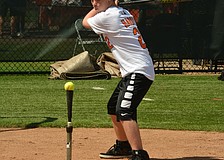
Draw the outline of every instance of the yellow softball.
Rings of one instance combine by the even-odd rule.
[[[67,82],[66,84],[65,82],[64,89],[66,90],[73,91],[74,89],[74,84],[71,82]]]

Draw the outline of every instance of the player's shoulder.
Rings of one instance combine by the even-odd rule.
[[[119,17],[119,11],[117,7],[111,7],[106,10],[97,14],[95,17],[96,17],[102,21],[103,22],[107,21],[111,21],[111,19],[114,19]]]
[[[116,16],[120,14],[120,13],[123,9],[124,8],[114,6],[109,8],[104,12],[106,16]]]

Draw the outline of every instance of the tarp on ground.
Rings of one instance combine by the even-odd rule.
[[[49,79],[69,79],[73,80],[84,79],[109,79],[112,77],[110,76],[115,76],[120,77],[120,73],[118,65],[115,59],[113,58],[112,53],[102,53],[97,59],[86,51],[85,51],[73,57],[68,60],[63,61],[59,61],[51,65],[50,64],[50,69],[51,73],[50,74]]]

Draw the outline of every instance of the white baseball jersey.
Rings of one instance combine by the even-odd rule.
[[[131,73],[140,73],[144,75],[148,78],[153,81],[155,76],[153,63],[148,50],[144,41],[139,31],[132,15],[126,10],[120,7],[113,6],[109,8],[105,11],[99,13],[93,17],[89,18],[88,22],[91,27],[96,34],[102,34],[105,40],[113,55],[117,61],[119,65],[122,77],[124,77]]]

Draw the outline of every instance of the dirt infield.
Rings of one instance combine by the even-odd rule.
[[[152,160],[224,160],[224,133],[210,132],[179,131],[160,130],[141,129],[141,133],[143,141],[144,147],[150,154]],[[66,160],[66,132],[65,128],[43,128],[27,129],[11,128],[13,129],[5,128],[0,128],[0,160]],[[92,129],[86,128],[74,128],[73,133],[73,160],[99,160],[98,154],[108,149],[114,142],[115,136],[112,128],[106,129],[96,128]]]

